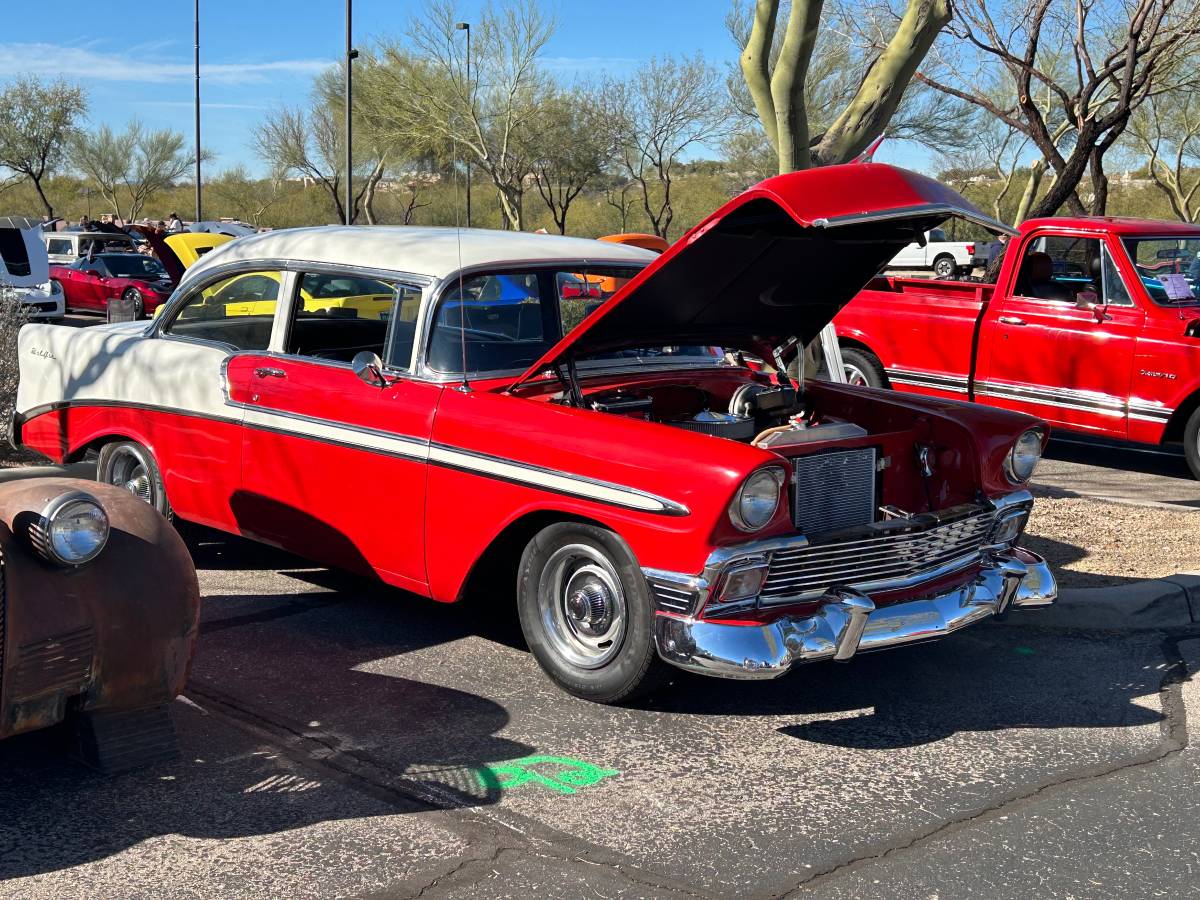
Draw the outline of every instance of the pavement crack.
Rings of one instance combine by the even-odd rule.
[[[1130,771],[1154,766],[1184,750],[1188,746],[1187,717],[1182,694],[1182,684],[1190,677],[1180,647],[1181,642],[1197,639],[1194,630],[1190,629],[1185,633],[1164,634],[1162,651],[1166,664],[1158,692],[1162,706],[1163,718],[1160,723],[1161,740],[1156,747],[1122,763],[1109,766],[1095,766],[1063,774],[1017,794],[1011,794],[984,808],[969,812],[883,848],[875,848],[807,875],[788,889],[768,895],[774,898],[796,897],[820,887],[868,864],[917,849],[936,840],[997,816],[1023,807],[1040,798],[1088,781],[1116,777]]]

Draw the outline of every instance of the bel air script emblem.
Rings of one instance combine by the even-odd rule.
[[[55,358],[52,352],[48,350],[36,347],[32,347],[29,351],[31,355],[47,359],[53,359]]]

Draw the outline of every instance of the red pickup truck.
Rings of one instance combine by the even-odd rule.
[[[878,277],[838,314],[834,322],[849,379],[853,383],[976,402],[1035,415],[1062,429],[1145,444],[1182,443],[1191,471],[1200,479],[1200,225],[1119,218],[1057,218],[1026,221],[1009,240],[994,284]]]

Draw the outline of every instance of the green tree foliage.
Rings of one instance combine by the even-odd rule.
[[[86,95],[82,88],[62,80],[46,82],[30,77],[17,78],[0,93],[0,167],[8,168],[31,183],[47,216],[54,217],[54,207],[43,189],[44,179],[61,168],[70,142],[76,134],[79,122],[87,112]]]
[[[115,132],[106,124],[92,131],[78,133],[70,144],[69,157],[73,167],[93,182],[115,215],[127,222],[134,221],[142,212],[148,200],[156,194],[172,187],[194,164],[194,156],[182,133],[167,129],[152,130],[133,119],[122,133]]]

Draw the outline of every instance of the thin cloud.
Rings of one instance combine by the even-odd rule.
[[[632,58],[608,57],[542,56],[537,60],[549,71],[560,74],[592,74],[618,70],[627,71],[636,67],[642,60]]]
[[[155,62],[120,54],[102,52],[90,46],[70,46],[45,43],[0,43],[0,78],[30,75],[131,83],[166,83],[190,80],[194,75],[192,63]],[[240,85],[266,82],[273,79],[303,75],[314,75],[333,64],[332,60],[310,59],[294,59],[258,63],[208,64],[201,61],[201,78],[209,84]]]
[[[244,110],[264,110],[272,108],[265,104],[213,102],[202,101],[202,109]],[[136,105],[154,107],[179,108],[186,108],[191,109],[194,105],[194,101],[138,101]]]

